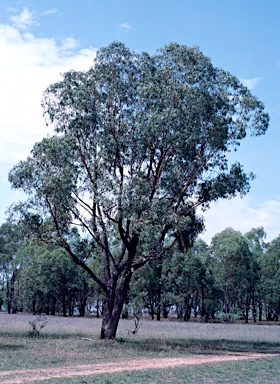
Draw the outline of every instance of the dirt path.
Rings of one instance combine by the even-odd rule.
[[[155,359],[157,358],[141,359],[127,360],[119,362],[112,362],[89,365],[83,365],[69,366],[54,368],[35,369],[8,371],[0,371],[0,380],[1,384],[13,384],[32,383],[35,381],[41,381],[58,378],[69,378],[81,376],[89,376],[104,373],[113,373],[126,371],[162,368],[172,368],[180,366],[196,365],[210,363],[217,363],[227,361],[234,361],[252,359],[275,356],[275,354],[263,354],[258,353],[254,354],[240,354],[218,355],[204,355],[188,356],[181,358],[165,358]]]

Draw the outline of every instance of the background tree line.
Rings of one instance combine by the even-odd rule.
[[[265,242],[266,235],[263,228],[255,228],[244,235],[230,227],[214,236],[210,245],[199,239],[194,242],[193,246],[187,249],[180,242],[170,250],[164,259],[155,260],[136,272],[127,296],[122,314],[124,318],[132,314],[136,310],[150,315],[152,319],[159,319],[174,315],[179,319],[187,321],[192,317],[201,317],[206,321],[217,319],[224,321],[232,321],[238,318],[247,321],[251,318],[255,321],[271,320],[279,320],[280,308],[280,235],[270,243]],[[0,226],[0,303],[3,309],[13,314],[19,311],[33,313],[45,313],[49,315],[61,314],[65,316],[76,314],[80,316],[91,313],[99,317],[102,313],[103,294],[100,288],[88,275],[84,269],[78,268],[66,251],[59,247],[42,243],[33,236],[29,236],[22,225],[6,222]],[[69,241],[86,264],[93,268],[101,268],[101,261],[92,256],[94,252],[76,230],[72,232]]]

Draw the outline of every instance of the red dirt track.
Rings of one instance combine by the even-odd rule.
[[[105,373],[114,373],[128,371],[133,371],[150,369],[171,368],[203,364],[209,364],[230,361],[236,361],[276,356],[272,354],[251,353],[249,354],[238,354],[216,355],[198,355],[188,356],[181,358],[156,358],[127,360],[116,362],[110,362],[88,365],[67,366],[55,368],[33,369],[9,371],[0,371],[0,384],[13,384],[32,383],[35,381],[41,381],[58,378],[72,378],[82,376],[90,376]]]

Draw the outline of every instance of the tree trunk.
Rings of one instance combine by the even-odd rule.
[[[106,290],[106,297],[103,303],[104,312],[103,317],[101,329],[101,339],[114,339],[116,336],[117,329],[121,314],[127,295],[129,288],[129,286],[134,268],[132,268],[132,263],[134,259],[136,252],[137,245],[139,240],[139,236],[134,233],[129,243],[127,261],[125,267],[121,272],[118,266],[114,266],[112,273],[107,281]],[[105,276],[107,272],[105,268]],[[120,281],[120,284],[117,282]]]
[[[16,280],[16,273],[17,272],[13,271],[12,276],[10,280],[7,280],[7,308],[9,315],[10,313],[15,314],[17,310],[15,302],[14,284]]]
[[[98,289],[97,293],[96,308],[96,317],[99,318],[100,316],[100,292]]]
[[[268,308],[267,306],[266,313],[266,320],[268,321],[272,321],[273,320],[272,315],[272,311],[269,306]]]
[[[166,319],[168,318],[169,310],[166,306],[163,306],[163,318]]]
[[[152,321],[153,319],[154,321],[155,315],[155,311],[154,306],[153,299],[152,295],[148,294],[150,309],[149,313],[150,313]]]
[[[87,297],[82,297],[84,298],[80,298],[79,312],[79,316],[82,317],[86,316],[85,315],[86,310],[87,298]]]
[[[69,316],[73,316],[74,314],[74,305],[71,298],[70,299],[68,305],[68,312]]]
[[[55,316],[56,308],[56,299],[54,299],[56,298],[52,299],[51,306],[51,315],[54,316]]]
[[[251,295],[247,294],[246,300],[245,315],[245,322],[248,323],[249,318],[249,314],[251,299]]]
[[[263,308],[261,299],[259,299],[259,320],[261,323],[262,319],[262,310]]]
[[[132,274],[132,271],[126,270],[123,276],[122,281],[119,287],[117,287],[117,278],[111,278],[108,284],[107,288],[106,297],[103,303],[104,312],[103,317],[101,329],[101,339],[105,339],[107,340],[115,338],[121,314],[126,298]]]
[[[36,302],[34,298],[32,301],[32,313],[35,314],[36,310]]]
[[[50,309],[49,311],[49,307],[48,303],[45,307],[45,314],[48,315],[49,315]],[[34,309],[33,314],[35,311],[35,306],[34,304]],[[35,305],[35,300],[34,303]]]
[[[104,317],[103,318],[102,322],[101,335],[101,339],[108,339],[106,340],[114,339],[116,336],[117,329],[122,309],[122,306],[118,305],[114,309],[113,313],[111,313],[105,309]]]
[[[156,317],[157,321],[160,321],[161,317],[161,305],[159,301],[157,308]]]
[[[62,297],[62,306],[63,316],[66,317],[67,315],[66,299],[66,296],[64,291],[63,290]]]
[[[256,323],[257,319],[257,311],[255,297],[254,293],[253,292],[252,299],[252,314],[254,323]]]
[[[181,305],[180,307],[177,303],[176,305],[177,319],[178,319],[180,320],[183,316],[183,310]]]
[[[96,305],[96,317],[99,318],[100,316],[99,310],[100,306],[99,304],[99,300],[98,298]]]
[[[246,306],[245,311],[245,322],[248,323],[249,314],[249,310],[248,306]]]
[[[157,314],[156,312],[157,321],[160,321],[161,315],[161,305],[162,287],[162,260],[159,260],[159,263],[157,267],[158,286],[157,291],[157,303],[158,301],[157,308]]]
[[[190,317],[191,308],[190,310],[189,305],[185,311],[184,316],[184,318],[183,316],[184,321],[189,321]]]
[[[10,291],[10,285],[8,279],[7,281],[6,295],[7,303],[7,310],[10,315],[11,311],[11,309],[12,305],[11,307]]]

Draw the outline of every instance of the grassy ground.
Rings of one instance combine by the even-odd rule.
[[[109,361],[117,361],[140,357],[179,357],[196,354],[218,354],[232,352],[275,352],[280,354],[280,325],[213,324],[197,323],[181,323],[170,321],[155,322],[149,321],[144,321],[137,335],[128,334],[127,329],[133,330],[133,322],[129,320],[121,321],[116,341],[104,342],[99,339],[101,322],[97,319],[79,318],[48,317],[48,323],[40,332],[40,337],[30,337],[31,328],[29,322],[34,320],[34,316],[24,315],[12,315],[0,314],[0,370],[10,370],[70,366],[81,364],[91,364]],[[238,362],[231,362],[182,368],[129,372],[118,374],[103,374],[98,376],[73,379],[66,379],[46,380],[45,383],[134,383],[258,383],[280,383],[280,355],[270,358],[264,356],[264,359]]]

